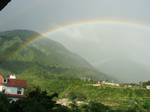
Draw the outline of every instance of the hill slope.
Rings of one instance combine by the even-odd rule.
[[[0,35],[0,70],[3,72],[8,73],[12,72],[18,75],[28,78],[27,76],[35,76],[34,78],[38,76],[42,76],[50,78],[55,77],[67,78],[69,77],[73,78],[90,77],[96,79],[109,79],[105,74],[98,72],[87,62],[82,58],[66,49],[65,47],[58,43],[54,41],[44,37],[38,33],[36,32],[24,30],[13,30],[15,31],[11,31],[1,32]]]

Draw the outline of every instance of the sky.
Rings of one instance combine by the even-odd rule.
[[[76,53],[83,57],[100,71],[117,78],[122,81],[136,82],[143,81],[150,79],[150,58],[149,60],[150,54],[150,47],[149,43],[150,39],[150,0],[13,0],[9,4],[4,10],[0,12],[0,31],[10,30],[17,29],[27,29],[37,31],[47,36],[51,39],[55,40],[63,44],[67,48],[71,51]]]
[[[1,12],[0,13],[0,29],[1,31],[5,30],[18,29],[29,29],[41,32],[44,32],[48,30],[53,27],[60,26],[67,23],[72,23],[80,21],[98,19],[119,19],[117,20],[123,19],[135,22],[140,22],[146,24],[150,24],[150,12],[149,14],[150,6],[150,1],[148,0],[12,0],[6,8]]]

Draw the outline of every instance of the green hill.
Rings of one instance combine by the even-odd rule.
[[[85,60],[81,57],[73,53],[68,50],[62,45],[61,44],[43,36],[36,32],[24,30],[16,30],[12,31],[0,32],[0,71],[4,72],[6,74],[10,73],[14,73],[20,77],[25,78],[28,80],[33,80],[30,82],[35,83],[39,81],[39,80],[44,79],[37,84],[39,84],[43,82],[44,84],[46,79],[62,79],[83,78],[101,79],[99,80],[109,79],[105,74],[101,73],[96,70]]]

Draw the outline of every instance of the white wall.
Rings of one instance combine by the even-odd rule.
[[[17,94],[18,88],[16,87],[7,87],[5,91],[6,94]],[[23,95],[24,91],[24,90],[25,89],[21,88],[22,93],[20,94]]]
[[[5,91],[6,94],[17,94],[17,88],[15,87],[7,87]]]
[[[0,84],[0,92],[2,92],[3,88],[2,84],[1,86]]]

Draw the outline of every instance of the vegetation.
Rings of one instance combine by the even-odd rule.
[[[142,85],[144,87],[148,86],[149,84],[150,86],[150,81],[145,81],[147,82],[143,82]]]
[[[128,102],[130,106],[128,108],[124,109],[114,109],[111,107],[109,107],[109,106],[97,101],[89,101],[86,103],[85,103],[78,105],[75,97],[72,100],[72,104],[71,102],[68,106],[64,106],[56,102],[58,95],[57,93],[51,94],[53,95],[48,95],[46,91],[42,91],[41,89],[37,88],[28,93],[26,97],[26,98],[18,100],[18,101],[10,103],[10,99],[8,100],[6,96],[2,94],[0,94],[0,112],[38,112],[149,112],[150,108],[150,102],[144,102],[141,100],[135,99],[131,101],[133,102]],[[76,96],[76,94],[72,94],[73,96]],[[79,97],[82,97],[82,95],[80,96],[79,94]]]
[[[62,109],[67,110],[67,107],[65,108],[62,106],[58,104],[55,103],[57,102],[52,99],[58,96],[57,95],[56,93],[50,96],[48,96],[46,91],[42,91],[38,88],[34,89],[36,90],[30,92],[27,96],[26,98],[22,99],[19,100],[15,102],[9,103],[9,101],[5,96],[1,94],[0,97],[0,104],[1,108],[0,108],[1,110],[0,111],[3,112],[31,112],[57,112],[57,110],[61,108]]]

